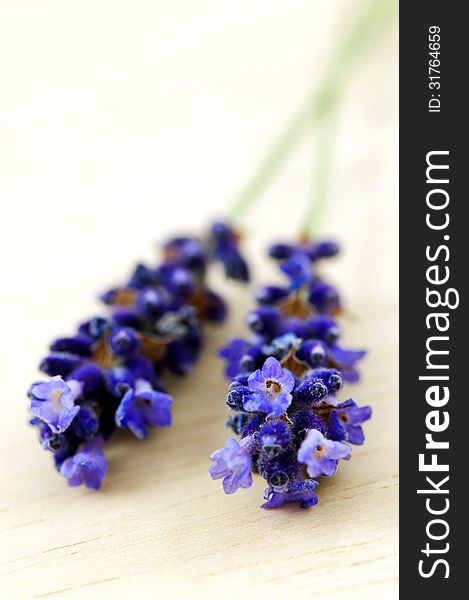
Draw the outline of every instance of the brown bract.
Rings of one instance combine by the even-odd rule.
[[[143,333],[139,333],[140,347],[140,354],[154,363],[162,359],[168,346],[175,338],[172,336],[159,336]],[[105,336],[93,346],[92,353],[92,360],[102,368],[105,369],[112,367],[115,362],[115,357],[111,350],[107,336]]]
[[[188,298],[187,303],[192,306],[195,310],[198,318],[202,321],[206,320],[208,311],[210,306],[208,298],[206,293],[202,288],[197,288],[192,295]]]
[[[126,307],[133,306],[135,303],[137,295],[136,291],[126,288],[121,288],[116,291],[112,303],[115,307],[116,306]]]
[[[297,346],[293,345],[289,352],[280,362],[282,367],[287,369],[297,377],[301,377],[308,372],[311,368],[309,364],[305,362],[298,359],[295,354]]]
[[[301,294],[297,293],[290,296],[285,300],[280,302],[278,305],[279,310],[287,317],[297,317],[303,319],[307,318],[313,315],[314,311],[309,303],[303,298]]]

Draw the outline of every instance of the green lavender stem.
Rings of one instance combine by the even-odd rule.
[[[357,60],[366,48],[369,41],[382,25],[388,23],[395,7],[395,0],[371,0],[353,29],[345,39],[333,57],[326,72],[324,79],[317,92],[308,95],[307,100],[290,121],[262,162],[252,178],[248,182],[235,201],[231,213],[231,218],[235,221],[240,219],[255,198],[259,196],[269,183],[292,151],[299,143],[310,128],[320,122],[335,105],[341,93],[352,66]]]
[[[308,216],[302,225],[305,238],[313,238],[317,233],[323,218],[328,188],[333,160],[333,155],[336,129],[337,125],[337,108],[329,113],[322,123],[317,141],[313,172],[313,190],[312,201]]]

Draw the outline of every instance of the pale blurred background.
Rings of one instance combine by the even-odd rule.
[[[212,332],[205,362],[181,385],[174,427],[141,444],[122,441],[131,454],[118,453],[104,490],[97,495],[67,488],[26,425],[26,390],[51,337],[71,332],[77,321],[97,310],[96,291],[123,279],[135,261],[156,258],[156,242],[176,232],[200,233],[212,217],[223,217],[292,115],[322,79],[330,57],[363,4],[362,0],[273,0],[132,0],[2,0],[0,7],[0,175],[2,276],[0,282],[2,434],[0,441],[2,469],[0,591],[5,584],[8,598],[86,595],[124,597],[133,591],[202,597],[231,596],[282,598],[291,589],[304,598],[394,598],[397,594],[397,25],[392,19],[354,67],[340,103],[335,154],[322,231],[342,243],[344,256],[324,269],[343,291],[351,317],[345,324],[345,338],[350,346],[370,348],[362,383],[351,392],[360,403],[372,403],[376,416],[367,428],[368,441],[334,483],[328,481],[315,511],[260,511],[263,482],[228,499],[206,475],[209,452],[224,443],[224,383],[214,351],[228,335],[244,333],[242,318],[249,305],[249,291],[217,281],[236,305],[228,329]],[[315,139],[312,129],[241,222],[256,284],[272,275],[263,250],[271,240],[296,237],[311,198]],[[188,401],[196,394],[201,407],[197,413]],[[192,456],[188,464],[174,456]]]

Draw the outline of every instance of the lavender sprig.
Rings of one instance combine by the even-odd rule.
[[[265,286],[257,294],[258,307],[248,313],[245,321],[252,334],[249,339],[233,339],[219,353],[226,362],[225,372],[230,381],[226,403],[233,413],[226,424],[240,437],[240,442],[230,437],[225,446],[211,454],[212,465],[208,471],[213,479],[223,479],[224,492],[229,494],[252,485],[252,472],[258,472],[267,480],[264,508],[273,508],[291,502],[299,502],[301,508],[313,507],[318,501],[315,491],[318,476],[334,476],[340,460],[349,460],[352,452],[351,444],[362,444],[364,440],[362,424],[371,417],[371,407],[358,407],[353,400],[339,401],[337,394],[345,382],[357,381],[359,377],[356,365],[366,352],[345,349],[339,344],[340,332],[335,316],[341,311],[341,300],[336,290],[317,275],[315,267],[319,260],[337,255],[338,249],[335,244],[306,242],[297,245],[277,244],[271,247],[269,255],[280,262],[280,268],[289,280],[285,286]]]
[[[204,241],[194,237],[177,237],[163,246],[163,261],[156,267],[138,264],[124,286],[107,290],[100,298],[109,308],[107,316],[96,316],[81,323],[73,336],[58,338],[51,343],[49,353],[40,363],[40,370],[50,376],[49,380],[32,384],[29,391],[31,423],[37,427],[42,447],[52,453],[56,467],[72,486],[85,485],[90,488],[99,489],[109,467],[101,447],[117,428],[128,429],[138,438],[146,438],[150,427],[168,427],[171,423],[172,398],[168,395],[164,382],[166,369],[181,375],[188,374],[201,354],[204,340],[203,323],[208,320],[219,324],[226,319],[227,308],[223,299],[207,285],[206,276],[209,265],[217,261],[223,265],[227,277],[243,281],[249,278],[248,268],[238,249],[238,235],[224,223],[216,223]]]

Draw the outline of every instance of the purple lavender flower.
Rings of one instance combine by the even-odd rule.
[[[154,426],[165,427],[170,426],[171,422],[171,412],[172,400],[170,396],[164,393],[154,390],[150,384],[145,380],[141,379],[137,379],[135,385],[135,389],[129,389],[124,395],[117,409],[115,417],[116,423],[120,428],[129,428],[137,438],[145,438],[148,434],[148,425]]]
[[[80,439],[87,440],[93,439],[97,435],[99,428],[99,418],[94,406],[87,404],[83,404],[80,409],[73,422],[71,428]]]
[[[60,473],[67,479],[69,486],[77,486],[84,484],[89,488],[97,490],[101,487],[102,482],[107,473],[108,467],[107,461],[101,449],[102,445],[102,439],[98,437],[91,441],[84,444],[80,447],[75,455],[65,459],[60,468]]]
[[[162,316],[169,306],[170,297],[167,291],[163,287],[160,286],[156,287],[142,289],[137,296],[136,303],[136,310],[139,315],[146,319],[156,319]]]
[[[351,456],[351,448],[347,444],[327,439],[318,429],[310,429],[298,452],[298,461],[307,465],[307,471],[310,477],[317,477],[321,475],[330,476],[334,475],[337,469],[338,460],[343,459],[348,460]]]
[[[334,315],[338,314],[341,310],[341,302],[337,291],[331,285],[319,280],[313,280],[311,285],[308,299],[310,304],[319,312]]]
[[[51,443],[54,439],[58,438],[61,434],[57,434],[53,433],[50,427],[39,419],[36,419],[37,423],[32,423],[39,426],[39,440],[43,449],[47,450],[51,448]]]
[[[315,480],[311,479],[295,481],[287,491],[279,492],[275,491],[272,487],[269,487],[265,490],[264,497],[267,501],[262,506],[262,508],[276,508],[290,502],[300,502],[300,508],[310,508],[318,503],[318,499],[315,493],[315,489],[318,484]]]
[[[164,245],[164,251],[166,260],[171,263],[176,264],[194,272],[204,273],[207,261],[207,257],[203,245],[199,239],[184,237],[179,237],[171,240]]]
[[[364,438],[363,428],[361,426],[362,423],[370,419],[372,414],[372,410],[370,406],[358,407],[357,405],[353,400],[349,400],[346,402],[338,405],[337,410],[332,411],[331,419],[336,417],[340,425],[345,430],[346,436],[346,440],[351,443],[357,445],[363,444]]]
[[[247,349],[251,346],[249,343],[242,339],[234,338],[229,341],[228,345],[220,349],[218,353],[219,356],[226,360],[226,374],[229,378],[233,378],[240,373],[240,362]]]
[[[298,252],[289,257],[281,266],[281,270],[287,275],[290,280],[290,286],[293,291],[301,287],[313,278],[311,266],[311,262],[303,252]]]
[[[48,425],[53,433],[61,433],[67,429],[80,409],[75,403],[76,399],[80,396],[82,389],[81,385],[78,381],[70,380],[66,382],[59,376],[52,377],[48,382],[35,383],[31,388],[30,393],[32,398],[30,408],[31,414],[40,419]]]
[[[80,356],[66,352],[52,352],[45,356],[42,360],[39,367],[40,371],[52,377],[60,376],[63,377],[68,377],[72,371],[83,364],[84,358]]]
[[[266,457],[270,459],[290,450],[292,442],[292,434],[290,425],[280,420],[270,420],[264,422],[257,433],[256,440],[256,446]]]
[[[364,351],[355,351],[342,349],[336,345],[331,345],[329,348],[329,356],[330,360],[341,372],[344,379],[350,382],[355,382],[359,380],[359,374],[355,366],[357,362],[365,356],[366,352]]]
[[[265,286],[260,288],[256,294],[256,302],[261,305],[270,305],[275,304],[283,299],[290,294],[290,290],[287,288],[276,286]]]
[[[296,350],[296,357],[300,360],[307,363],[314,368],[322,367],[326,365],[328,356],[328,349],[326,344],[319,340],[313,339],[301,340]]]
[[[118,327],[110,334],[109,344],[115,356],[120,357],[127,358],[137,354],[139,347],[139,339],[135,330],[130,327]]]
[[[282,452],[278,452],[278,447],[273,453],[267,452],[263,447],[258,460],[258,469],[260,473],[274,491],[280,493],[287,491],[292,482],[297,480],[300,475],[300,470],[295,451],[288,449]]]
[[[312,263],[320,259],[334,257],[339,251],[338,245],[333,242],[316,242],[309,240],[305,240],[298,244],[293,244],[277,243],[271,246],[269,250],[269,254],[273,259],[284,260],[290,258],[292,255],[300,253],[304,254]]]
[[[258,336],[267,336],[270,338],[276,336],[282,320],[282,315],[278,309],[273,307],[265,306],[253,310],[249,312],[246,318],[246,324],[252,332]]]
[[[224,267],[226,277],[245,282],[249,280],[249,272],[248,265],[239,252],[238,247],[239,235],[230,227],[225,223],[218,222],[212,226],[210,243],[212,247],[212,252],[214,259],[220,261]]]
[[[268,417],[279,417],[287,410],[291,403],[292,397],[291,392],[295,384],[295,379],[291,372],[283,368],[275,357],[269,357],[265,362],[262,368],[251,374],[248,379],[248,386],[254,393],[248,397],[244,403],[245,410],[250,411],[257,411],[266,413]]]
[[[79,335],[81,334],[75,336],[58,338],[51,343],[50,348],[51,352],[63,353],[63,352],[81,356],[89,358],[91,355],[91,347],[94,339],[87,335]]]
[[[184,268],[181,267],[169,268],[166,277],[166,285],[170,291],[172,291],[178,299],[186,299],[195,291],[195,281],[191,272]]]
[[[231,494],[235,492],[240,488],[247,488],[252,485],[251,462],[251,456],[254,446],[253,440],[251,436],[247,436],[239,442],[232,438],[228,439],[224,447],[213,452],[210,458],[214,463],[209,470],[209,474],[214,480],[223,478],[223,488],[226,494]]]
[[[298,342],[299,338],[294,334],[290,333],[287,333],[275,338],[269,343],[263,344],[261,349],[263,353],[267,356],[273,356],[279,360],[283,359]]]
[[[334,367],[339,370],[343,379],[349,382],[356,382],[359,378],[359,374],[355,364],[366,355],[366,351],[355,351],[343,349],[335,344],[329,344],[321,340],[308,338],[301,340],[296,350],[296,358],[307,363],[314,368],[323,367],[327,364]],[[306,331],[303,333],[307,334],[310,332]]]
[[[226,304],[222,297],[209,288],[205,288],[203,292],[205,308],[204,313],[204,317],[209,321],[215,323],[224,323],[227,317],[228,309]]]
[[[319,406],[327,395],[328,404],[330,402],[327,387],[322,379],[317,377],[311,377],[305,376],[301,382],[297,386],[295,390],[295,400],[298,406],[302,408],[307,407]]]

